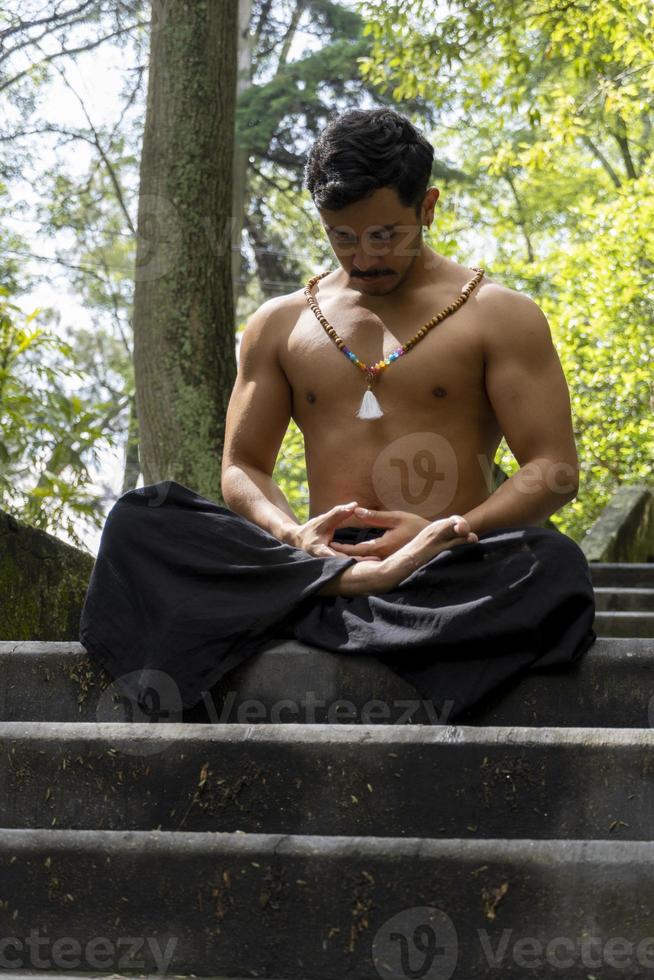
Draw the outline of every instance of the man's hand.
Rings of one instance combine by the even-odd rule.
[[[322,557],[330,556],[345,557],[333,549],[330,544],[334,530],[338,527],[351,520],[357,505],[355,501],[350,503],[336,506],[328,511],[290,529],[286,537],[285,541],[295,547],[303,549],[313,556]],[[353,554],[357,561],[365,560],[368,556],[359,557]],[[379,561],[380,559],[374,557],[368,560]]]
[[[347,568],[335,578],[324,585],[317,595],[331,596],[338,595],[349,597],[364,595],[379,595],[393,590],[402,581],[440,552],[464,544],[478,542],[477,535],[472,531],[466,519],[458,514],[451,517],[427,523],[414,538],[392,555],[380,562],[372,558],[366,558]]]
[[[380,537],[354,545],[333,541],[328,542],[330,547],[348,556],[386,559],[406,544],[414,539],[417,534],[431,522],[415,514],[399,510],[385,511],[356,507],[353,515],[363,524],[388,528]]]

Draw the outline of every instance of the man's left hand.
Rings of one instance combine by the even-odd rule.
[[[377,538],[355,544],[341,543],[332,539],[329,543],[329,547],[346,555],[386,558],[410,541],[425,527],[431,522],[415,514],[398,510],[387,511],[373,510],[357,507],[352,514],[365,525],[388,528]]]

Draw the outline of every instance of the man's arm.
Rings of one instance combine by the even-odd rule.
[[[279,449],[291,417],[292,392],[278,359],[278,330],[281,302],[280,298],[266,301],[249,319],[241,339],[237,376],[227,409],[221,472],[221,491],[227,507],[268,531],[280,540],[289,542],[289,535],[299,523],[282,491],[271,477]]]
[[[485,383],[488,396],[507,443],[521,467],[484,502],[463,515],[477,534],[505,526],[539,524],[577,495],[579,483],[579,465],[572,424],[570,400],[565,376],[553,342],[547,319],[535,302],[528,297],[490,283],[480,298],[479,306],[484,322]]]
[[[221,475],[221,491],[227,507],[268,531],[283,542],[297,546],[294,532],[300,525],[286,498],[271,476],[279,449],[291,417],[292,391],[278,359],[280,299],[266,302],[249,319],[240,344],[238,373],[227,409]],[[383,583],[367,566],[375,563],[356,562],[324,585],[318,594],[351,596],[371,593]]]

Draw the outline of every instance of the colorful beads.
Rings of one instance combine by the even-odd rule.
[[[330,270],[318,274],[310,279],[304,288],[304,293],[310,308],[329,336],[350,360],[367,375],[369,389],[376,376],[398,358],[404,355],[435,326],[449,315],[457,310],[467,299],[469,295],[483,277],[485,272],[482,268],[472,267],[476,274],[465,286],[457,300],[431,319],[406,343],[394,351],[384,359],[370,366],[361,361],[354,352],[349,349],[322,313],[311,292],[312,287],[321,279],[328,275]]]

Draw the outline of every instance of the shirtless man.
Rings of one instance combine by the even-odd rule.
[[[418,567],[446,548],[477,540],[481,533],[508,526],[539,524],[577,495],[579,470],[567,385],[545,315],[530,297],[496,283],[485,274],[465,303],[380,374],[372,387],[384,411],[382,418],[362,419],[356,415],[367,382],[363,372],[340,351],[309,307],[303,289],[266,301],[250,318],[242,338],[238,375],[228,407],[222,465],[222,491],[226,506],[270,532],[280,540],[318,556],[341,554],[357,560],[321,589],[320,595],[363,595],[387,592]],[[377,363],[416,334],[421,326],[457,299],[475,271],[433,251],[422,239],[422,228],[432,223],[439,190],[429,184],[434,150],[407,119],[390,109],[349,111],[330,124],[311,150],[306,180],[339,266],[313,286],[312,295],[341,339],[366,365]],[[301,525],[271,474],[291,416],[304,434],[310,501],[309,520]],[[503,434],[521,469],[492,493],[491,468]],[[338,526],[388,527],[382,536],[353,546],[332,540]]]

